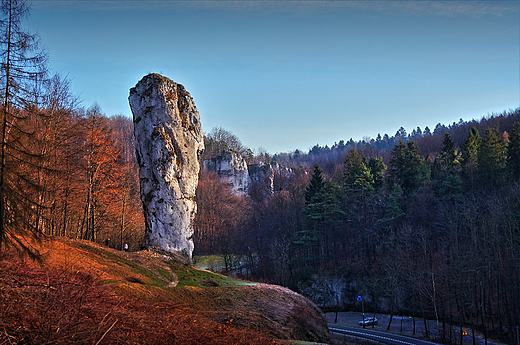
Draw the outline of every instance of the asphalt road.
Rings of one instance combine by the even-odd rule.
[[[364,329],[361,327],[355,327],[343,326],[336,324],[330,324],[329,322],[328,326],[331,333],[345,335],[350,337],[354,337],[376,341],[384,344],[391,345],[438,345],[435,343],[426,341],[410,337],[389,333],[371,330],[372,329]]]

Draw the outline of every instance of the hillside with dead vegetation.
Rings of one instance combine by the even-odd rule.
[[[324,316],[316,306],[296,293],[282,287],[246,282],[191,267],[162,254],[150,251],[131,253],[120,252],[87,242],[58,239],[41,243],[41,263],[22,258],[7,250],[0,252],[0,344],[256,344],[275,344],[290,340],[328,341],[328,333]]]

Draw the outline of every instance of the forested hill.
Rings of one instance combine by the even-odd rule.
[[[409,135],[403,127],[393,136],[385,135],[369,141],[335,143],[332,147],[315,146],[307,153],[254,154],[226,131],[206,133],[206,156],[232,149],[250,161],[275,161],[291,169],[290,174],[275,175],[267,191],[252,183],[248,194],[236,195],[216,175],[202,169],[197,192],[198,210],[194,224],[195,254],[222,255],[227,272],[285,286],[306,294],[325,308],[352,310],[358,308],[357,299],[361,294],[366,311],[419,315],[478,330],[511,344],[517,344],[520,311],[520,109],[468,122],[461,121],[448,126],[439,125],[433,130],[416,128]],[[148,333],[135,334],[134,321],[117,321],[139,311],[147,314],[135,323],[154,324],[164,315],[164,331],[171,331],[167,344],[179,340],[177,324],[189,325],[185,333],[206,335],[207,323],[212,335],[232,324],[263,328],[261,323],[243,316],[253,314],[245,307],[242,316],[207,310],[212,320],[193,319],[182,314],[171,319],[170,310],[157,304],[143,309],[135,294],[130,309],[112,309],[96,309],[94,304],[63,303],[62,292],[81,298],[84,286],[75,279],[91,281],[88,272],[63,284],[58,280],[75,269],[42,271],[34,267],[35,281],[24,281],[34,268],[11,253],[20,252],[37,257],[48,237],[61,237],[104,244],[100,260],[125,249],[135,253],[143,246],[144,225],[132,120],[122,116],[107,117],[96,103],[87,109],[80,107],[67,78],[49,74],[45,52],[40,50],[38,37],[21,31],[20,24],[30,8],[24,1],[3,1],[0,10],[4,15],[0,24],[2,67],[0,71],[0,223],[0,293],[13,319],[1,325],[8,343],[27,338],[27,327],[34,330],[35,342],[65,333],[93,343],[121,335],[110,330],[125,329],[136,343],[149,339]],[[241,296],[228,289],[227,296],[203,295],[196,304],[223,303],[234,313],[237,301],[255,301],[255,297],[234,298]],[[116,284],[151,296],[162,286],[142,287],[148,283],[142,279],[134,280],[135,269],[129,279]],[[290,308],[291,320],[308,319],[309,308]],[[87,319],[97,332],[87,339],[79,330]],[[67,255],[72,249],[50,251],[83,265],[83,261]],[[188,288],[159,291],[169,294],[201,291]],[[188,308],[182,303],[171,306],[177,311]],[[98,286],[93,286],[92,302],[96,302]],[[64,315],[62,307],[77,306]],[[258,309],[277,310],[264,303]],[[453,340],[451,331],[441,340]],[[130,271],[136,266],[124,263]],[[81,291],[66,292],[79,286]],[[26,318],[22,324],[15,318]],[[287,324],[275,322],[285,329]]]
[[[305,154],[298,152],[274,155],[271,159],[291,168],[291,175],[274,176],[272,192],[264,193],[252,184],[246,197],[236,196],[211,173],[203,170],[197,191],[198,205],[194,237],[196,254],[222,254],[226,259],[226,269],[292,288],[310,297],[323,308],[337,310],[359,310],[358,295],[363,297],[365,310],[429,317],[450,324],[462,325],[509,343],[516,343],[515,329],[520,316],[520,304],[511,302],[520,299],[520,152],[520,109],[468,122],[461,122],[446,126],[439,125],[432,133],[416,130],[409,135],[402,129],[395,137],[367,142],[339,143],[330,148],[317,146]],[[450,332],[442,335],[441,341],[457,341]]]
[[[412,129],[409,134],[405,128],[400,127],[393,136],[380,134],[374,139],[367,138],[357,141],[351,139],[346,141],[342,140],[331,145],[322,146],[317,144],[305,152],[298,150],[286,153],[276,153],[271,159],[285,166],[312,165],[316,162],[324,164],[340,157],[344,158],[349,150],[354,148],[364,153],[367,157],[374,156],[382,156],[387,165],[390,158],[389,152],[400,139],[405,142],[413,141],[417,144],[423,157],[429,156],[435,157],[440,151],[444,133],[450,133],[456,146],[461,148],[471,128],[475,127],[482,135],[487,128],[497,128],[502,132],[510,133],[515,122],[520,122],[520,108],[506,111],[485,115],[480,119],[475,119],[468,121],[460,120],[449,125],[438,123],[432,131],[428,126],[423,129],[419,127]]]

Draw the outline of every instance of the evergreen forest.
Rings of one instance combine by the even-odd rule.
[[[254,158],[231,133],[223,136],[221,128],[206,135],[208,154],[219,154],[215,147],[224,147],[242,154],[246,160],[258,163],[276,163],[291,168],[291,174],[274,174],[273,190],[258,182],[251,184],[248,196],[237,195],[212,172],[202,171],[197,195],[199,210],[196,220],[195,254],[223,254],[226,270],[252,278],[287,286],[308,296],[326,310],[359,310],[358,296],[362,296],[366,310],[433,319],[440,323],[472,328],[489,337],[512,343],[516,340],[516,328],[520,315],[520,205],[520,109],[446,125],[438,124],[433,132],[418,128],[408,135],[402,126],[392,138],[385,134],[384,139],[341,142],[330,147],[317,145],[305,153],[297,151],[270,156],[264,152]],[[457,343],[463,340],[446,329],[443,340]]]

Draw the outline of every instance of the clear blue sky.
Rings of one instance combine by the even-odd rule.
[[[147,73],[158,72],[184,85],[194,98],[206,132],[217,126],[232,131],[251,149],[265,148],[270,153],[307,150],[315,144],[332,145],[340,140],[375,138],[378,133],[393,135],[401,125],[410,133],[416,126],[434,128],[437,123],[449,124],[460,119],[468,120],[518,107],[520,102],[520,27],[520,1],[254,1],[108,1],[59,1],[41,0],[32,2],[31,14],[23,25],[30,33],[38,32],[49,55],[51,68],[72,80],[74,90],[87,108],[96,101],[107,115],[121,114],[132,117],[127,101],[129,90]]]

